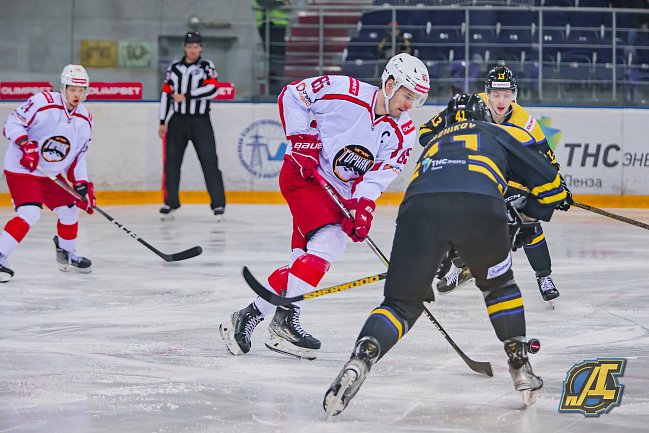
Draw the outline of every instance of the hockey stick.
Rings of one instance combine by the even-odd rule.
[[[278,306],[285,306],[306,299],[311,299],[351,289],[386,279],[387,273],[382,273],[344,283],[313,291],[297,296],[288,298],[277,294],[266,289],[252,274],[248,268],[244,266],[242,271],[244,279],[255,293],[263,299],[272,304]]]
[[[202,249],[199,245],[177,253],[167,254],[160,251],[151,245],[123,224],[119,222],[102,209],[95,205],[93,209],[103,215],[106,219],[114,224],[132,238],[136,240],[160,257],[167,262],[172,262],[184,260],[198,256],[202,253]],[[42,167],[38,166],[38,170],[49,178],[59,186],[78,200],[83,200],[84,198],[78,192],[73,189],[66,183],[57,177],[46,172]]]
[[[616,214],[612,213],[596,207],[586,204],[575,201],[571,204],[582,209],[589,211],[623,222],[645,229],[649,230],[649,224],[644,223],[633,219]]]
[[[475,361],[468,357],[457,345],[433,315],[431,311],[424,305],[424,311],[426,315],[442,335],[469,367],[469,368],[478,373],[492,377],[493,375],[491,364],[488,362]],[[314,170],[314,177],[348,218],[351,217],[351,213],[344,205],[336,193],[324,178],[318,172]],[[386,267],[389,267],[389,261],[370,237],[366,236],[365,241]]]

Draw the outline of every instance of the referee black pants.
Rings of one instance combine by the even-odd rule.
[[[202,168],[207,189],[211,199],[211,208],[225,207],[225,198],[222,174],[218,166],[218,160],[214,135],[209,115],[184,115],[175,113],[169,121],[165,145],[164,170],[164,203],[173,208],[180,206],[179,195],[180,173],[185,151],[189,141],[191,141],[195,149]]]

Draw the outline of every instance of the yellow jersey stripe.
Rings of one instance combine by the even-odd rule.
[[[376,314],[381,315],[385,317],[394,325],[397,330],[398,334],[398,340],[403,336],[403,327],[400,321],[396,318],[392,312],[384,308],[376,308],[372,313],[372,315]]]
[[[489,315],[502,311],[512,309],[523,306],[523,301],[521,297],[519,297],[514,299],[507,301],[494,304],[488,307],[487,310]]]
[[[489,166],[503,181],[506,185],[505,177],[502,174],[502,173],[496,164],[489,158],[485,156],[479,155],[470,155],[467,157],[471,160],[481,161],[482,162]]]
[[[498,181],[491,171],[484,167],[479,165],[473,164],[470,163],[468,167],[470,171],[478,172],[485,175],[491,179],[497,186],[500,193],[502,194],[504,193],[504,189],[503,187]]]
[[[550,191],[559,187],[561,182],[560,178],[557,174],[552,182],[541,185],[536,187],[531,190],[531,193],[536,196],[538,196],[544,192]]]

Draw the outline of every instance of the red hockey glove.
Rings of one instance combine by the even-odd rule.
[[[33,172],[37,168],[39,160],[39,153],[38,144],[34,141],[24,141],[19,147],[23,154],[20,160],[20,164],[31,172]]]
[[[369,199],[363,197],[359,199],[344,200],[345,207],[349,210],[352,215],[352,217],[344,219],[341,224],[343,231],[355,242],[361,242],[365,240],[370,230],[373,217],[373,213],[375,209],[375,202]]]
[[[96,205],[96,199],[94,187],[94,183],[83,180],[74,182],[74,190],[80,195],[85,198],[84,199],[76,201],[76,206],[81,209],[86,211],[89,215],[94,213],[94,209],[93,209]]]
[[[313,172],[319,164],[319,154],[322,147],[322,144],[317,135],[298,134],[298,135],[287,136],[287,138],[291,144],[291,152],[290,156],[294,163],[299,167],[301,176],[306,179],[313,177]]]

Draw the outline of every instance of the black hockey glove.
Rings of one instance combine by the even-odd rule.
[[[567,196],[566,197],[562,202],[558,203],[555,207],[555,209],[563,211],[568,211],[570,207],[574,202],[573,198],[572,193],[568,187],[564,178],[561,174],[559,174],[561,182],[561,184],[566,192]]]
[[[524,222],[516,208],[508,204],[507,209],[508,224],[510,237],[512,244],[512,252],[530,243],[536,236],[540,229],[540,223],[536,221],[532,222]]]

